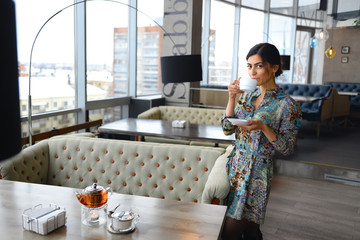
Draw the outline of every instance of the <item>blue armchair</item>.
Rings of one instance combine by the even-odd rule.
[[[318,121],[317,128],[317,136],[320,136],[320,131],[321,121],[326,120],[331,120],[332,118],[333,100],[332,87],[328,85],[303,84],[276,84],[281,88],[282,88],[289,94],[293,96],[301,96],[320,97],[321,99],[315,101],[309,102],[301,102],[301,108],[304,120],[311,121]]]
[[[342,91],[349,92],[360,92],[360,83],[356,83],[340,82],[326,82],[325,85],[328,85],[336,88],[338,92]],[[353,112],[355,111],[360,112],[360,95],[355,95],[357,96],[350,96],[350,111]]]

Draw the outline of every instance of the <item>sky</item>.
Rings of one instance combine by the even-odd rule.
[[[127,27],[128,16],[127,14],[128,8],[126,5],[113,2],[97,1],[91,1],[87,3],[88,10],[87,14],[88,22],[87,34],[88,38],[87,45],[88,49],[88,63],[101,64],[112,64],[113,58],[113,29],[116,27]],[[74,32],[74,25],[73,21],[74,7],[69,7],[52,18],[44,27],[41,31],[35,43],[33,51],[32,62],[51,62],[70,63],[74,62],[73,58],[74,46],[73,42]],[[31,48],[37,34],[43,24],[54,14],[65,7],[72,4],[74,0],[14,0],[16,5],[17,38],[18,46],[18,57],[20,62],[29,62]],[[137,8],[154,19],[163,16],[163,0],[140,0]],[[140,12],[138,21],[138,25],[157,25],[150,19]]]

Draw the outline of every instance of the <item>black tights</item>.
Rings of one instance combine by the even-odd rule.
[[[254,223],[244,219],[240,220],[238,220],[228,217],[226,217],[221,237],[222,237],[222,240],[263,240],[262,235],[261,233],[259,224]]]

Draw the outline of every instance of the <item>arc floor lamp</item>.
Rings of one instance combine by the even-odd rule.
[[[188,82],[201,81],[202,77],[201,63],[201,59],[200,55],[182,55],[175,42],[168,33],[169,38],[177,50],[179,54],[174,56],[161,57],[161,62],[162,82],[165,84],[172,83],[176,84],[184,82]],[[34,40],[32,46],[30,53],[29,74],[28,114],[28,126],[29,144],[32,145],[32,120],[31,77],[32,54],[37,39],[42,30],[48,22],[61,12],[71,7],[88,2],[98,1],[107,2],[111,2],[123,5],[133,9],[140,13],[144,15],[151,20],[158,26],[162,29],[163,32],[167,33],[167,31],[157,22],[150,17],[150,16],[131,5],[113,0],[86,0],[82,1],[79,1],[72,4],[66,6],[52,15],[51,17],[46,20],[42,26],[38,31]]]

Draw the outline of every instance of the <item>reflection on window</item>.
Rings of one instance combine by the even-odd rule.
[[[319,8],[320,4],[320,0],[299,0],[298,7],[298,17],[312,19],[322,19],[320,14],[316,13]]]
[[[275,45],[278,49],[280,53],[280,55],[289,55],[290,53],[291,41],[291,35],[292,23],[293,19],[289,17],[280,16],[280,15],[271,14],[270,16],[269,33],[269,42]]]
[[[75,114],[70,113],[72,114],[67,114],[51,117],[41,119],[33,120],[32,121],[32,133],[34,134],[38,134],[38,133],[50,131],[54,129],[58,129],[75,125]],[[27,137],[28,135],[28,123],[26,120],[25,122],[21,122],[21,125],[22,137]],[[41,109],[41,105],[36,105],[36,108],[40,107]]]
[[[164,0],[154,0],[150,1],[146,0],[138,0],[138,9],[148,15],[148,17],[141,13],[138,13],[137,42],[137,95],[144,95],[160,93],[162,87],[160,65],[160,60],[162,45],[162,31],[161,27],[163,22],[164,6]]]
[[[309,42],[311,37],[311,33],[306,31],[297,31],[296,34],[296,39],[295,58],[293,76],[293,83],[308,83],[308,77],[309,65],[310,51]]]
[[[264,13],[260,11],[251,10],[244,8],[241,9],[240,29],[239,52],[238,56],[239,62],[238,72],[240,77],[248,77],[247,68],[246,56],[251,47],[253,47],[255,44],[263,42],[263,35],[264,29],[263,31],[264,19]]]
[[[216,1],[212,0],[211,5],[210,35],[209,39],[210,43],[209,55],[208,80],[209,84],[214,85],[227,85],[232,79],[232,61],[233,51],[234,29],[234,19],[235,7],[231,5]]]
[[[121,108],[120,106],[118,107],[111,107],[103,109],[98,109],[89,111],[89,120],[92,121],[102,119],[104,124],[107,123],[113,122],[117,120],[121,119]]]
[[[291,55],[291,39],[292,23],[294,19],[290,17],[279,16],[281,15],[270,14],[269,35],[269,42],[273,44],[278,48],[280,55]],[[289,71],[284,71],[283,74],[276,79],[277,82],[283,82],[283,83],[292,81],[291,80],[291,76],[289,76]]]
[[[265,0],[255,0],[257,1],[251,0],[242,0],[241,3],[244,6],[246,6],[259,9],[262,10],[266,9],[265,8]]]
[[[293,0],[283,0],[281,1],[270,1],[270,11],[273,12],[280,13],[286,15],[294,15],[293,6]]]

